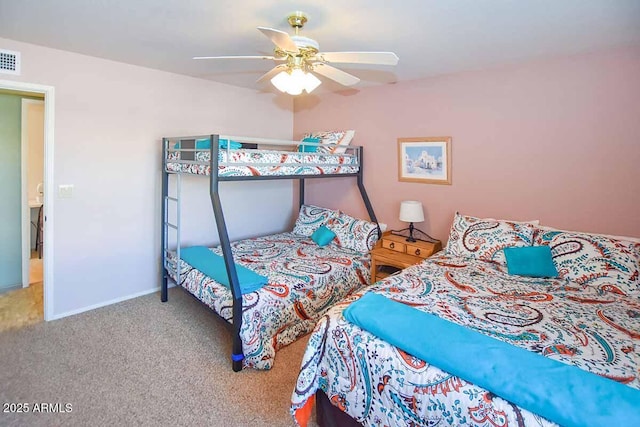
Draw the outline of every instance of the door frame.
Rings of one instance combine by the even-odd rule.
[[[23,98],[21,108],[21,181],[22,227],[22,287],[25,288],[29,286],[30,282],[31,233],[31,209],[29,205],[28,188],[28,174],[29,160],[28,155],[29,141],[27,137],[28,122],[27,117],[27,112],[29,104],[44,104],[44,101],[39,99],[31,99]]]
[[[54,130],[55,118],[54,114],[55,98],[55,88],[51,86],[6,80],[0,80],[0,88],[12,91],[40,94],[44,95],[44,203],[43,207],[44,223],[44,233],[43,240],[47,243],[43,247],[43,254],[44,320],[48,321],[54,319],[54,276],[53,272],[54,250],[54,196]]]

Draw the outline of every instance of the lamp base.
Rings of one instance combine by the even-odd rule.
[[[432,237],[426,233],[414,227],[412,222],[410,226],[407,228],[399,230],[391,230],[391,234],[406,237],[406,242],[415,242],[418,240],[423,240],[434,243],[440,241]],[[415,232],[419,233],[425,237],[425,239],[416,239],[414,235],[414,231]],[[406,235],[405,231],[409,231],[409,236]]]

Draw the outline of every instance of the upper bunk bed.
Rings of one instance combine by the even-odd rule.
[[[232,314],[230,322],[233,326],[232,366],[234,371],[240,371],[243,365],[244,355],[241,335],[243,319],[243,297],[238,277],[237,267],[228,233],[219,193],[219,182],[229,181],[294,179],[299,181],[299,204],[302,209],[305,197],[305,178],[354,177],[371,221],[380,233],[377,220],[363,183],[363,147],[333,144],[211,134],[211,135],[163,138],[162,265],[163,277],[161,289],[161,301],[166,302],[168,298],[168,278],[178,283],[182,283],[181,268],[174,267],[181,265],[181,176],[186,175],[208,176],[211,200],[220,242],[220,247],[232,296]],[[169,195],[169,176],[175,176],[175,194]],[[170,246],[170,231],[175,232],[175,244]],[[175,208],[170,219],[170,206],[173,202]]]
[[[183,173],[199,175],[209,175],[212,168],[217,170],[217,180],[224,181],[255,179],[295,179],[300,177],[307,178],[315,176],[356,176],[360,172],[362,160],[362,148],[358,146],[338,146],[334,144],[248,137],[210,135],[202,136],[171,138],[164,138],[164,154],[165,170],[170,173]]]

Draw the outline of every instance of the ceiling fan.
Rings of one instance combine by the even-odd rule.
[[[202,56],[192,58],[197,60],[210,59],[252,59],[273,60],[281,63],[260,77],[256,82],[261,82],[269,79],[278,90],[294,95],[298,95],[305,91],[309,94],[322,83],[313,73],[318,74],[335,81],[344,86],[351,86],[357,84],[361,79],[332,66],[331,64],[361,64],[394,65],[398,63],[398,56],[392,52],[320,52],[318,41],[299,35],[299,31],[308,20],[306,13],[296,11],[287,16],[287,21],[295,31],[295,35],[290,35],[283,31],[265,27],[257,28],[276,45],[273,56]]]

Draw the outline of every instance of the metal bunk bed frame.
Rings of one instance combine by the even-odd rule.
[[[210,142],[210,158],[209,165],[210,195],[225,265],[230,284],[233,302],[232,313],[232,331],[233,339],[231,360],[233,371],[238,372],[242,370],[242,362],[244,358],[240,333],[242,325],[243,300],[226,225],[218,188],[221,181],[269,180],[278,179],[299,179],[299,207],[305,203],[305,179],[326,178],[356,177],[359,190],[371,221],[377,224],[378,222],[363,183],[363,151],[361,146],[348,146],[356,152],[358,171],[354,173],[326,174],[312,175],[269,175],[247,176],[218,176],[219,158],[219,141],[223,135],[212,134],[210,135],[173,138],[163,137],[162,217],[162,231],[161,235],[162,251],[162,271],[161,302],[168,302],[168,281],[169,277],[167,259],[169,240],[168,235],[170,227],[176,231],[176,252],[177,256],[176,267],[177,284],[180,282],[180,222],[181,210],[180,205],[181,175],[191,173],[170,171],[167,168],[169,152],[193,153],[193,160],[176,160],[171,162],[191,164],[202,164],[195,160],[195,151],[203,151],[196,148],[196,141],[207,137]],[[294,141],[230,136],[224,136],[228,141],[237,140],[249,144],[288,145],[318,145],[311,143],[299,143]],[[177,192],[176,197],[169,196],[169,177],[172,173],[177,176]],[[169,147],[171,141],[193,141],[193,148],[183,148],[182,144],[176,150]],[[176,224],[169,223],[169,202],[176,202]],[[377,234],[381,234],[379,226]],[[229,146],[224,150],[231,150]]]

